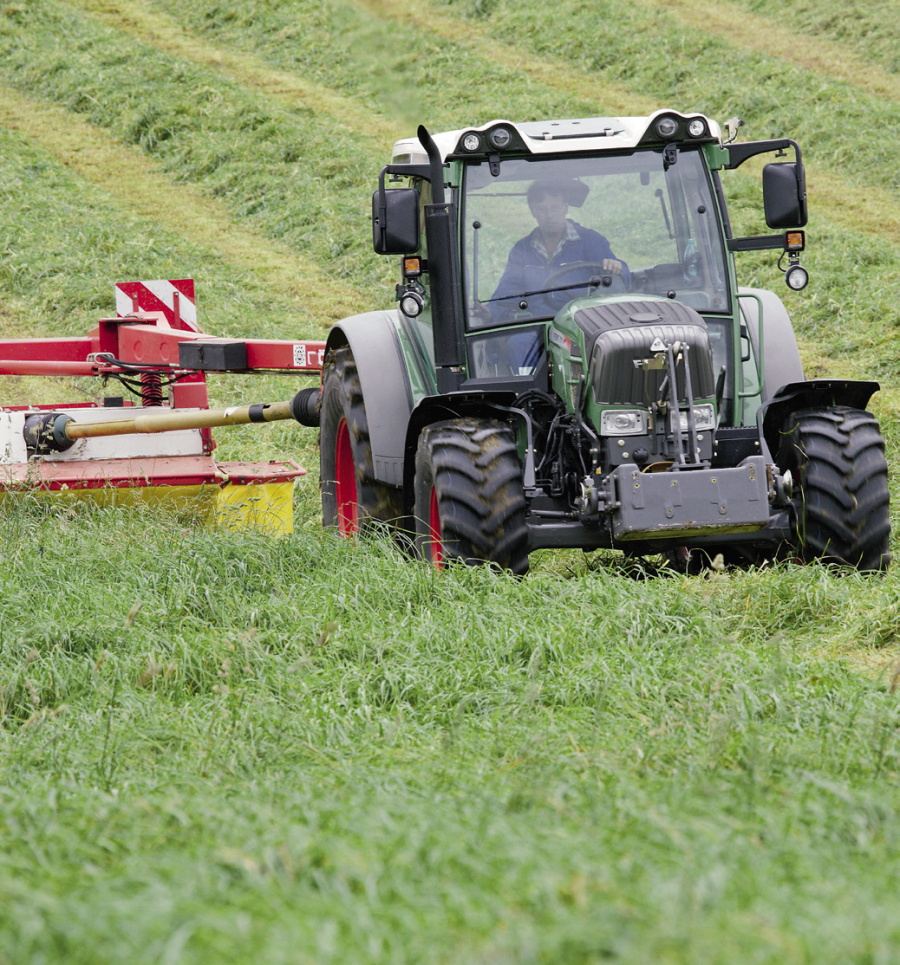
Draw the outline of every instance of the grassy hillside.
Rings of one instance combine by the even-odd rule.
[[[297,489],[295,535],[286,539],[213,531],[154,514],[4,504],[0,518],[0,836],[0,963],[472,963],[888,963],[900,941],[894,901],[898,818],[900,580],[788,565],[687,579],[598,554],[538,553],[525,581],[479,570],[435,574],[378,540],[345,544],[319,528],[315,432],[282,425],[217,432],[224,458],[297,458],[311,470]],[[809,289],[790,295],[769,256],[742,255],[743,280],[785,293],[809,373],[879,378],[875,400],[897,478],[900,347],[896,298],[900,264],[900,41],[891,5],[767,2],[456,0],[403,4],[394,0],[8,0],[0,10],[0,333],[81,335],[111,308],[115,280],[194,276],[204,328],[220,335],[322,336],[337,317],[390,303],[393,269],[371,253],[367,200],[393,140],[423,122],[435,130],[507,118],[645,113],[662,105],[746,119],[746,138],[791,135],[803,145],[810,183]],[[92,381],[0,378],[2,402],[65,401],[99,392]],[[211,382],[216,403],[289,398],[294,379],[234,376]],[[741,170],[726,181],[737,223],[760,232],[758,181]]]

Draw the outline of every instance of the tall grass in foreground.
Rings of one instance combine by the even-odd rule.
[[[894,575],[869,580],[816,567],[788,566],[695,579],[628,572],[614,558],[546,553],[522,582],[487,570],[454,569],[442,576],[405,558],[389,541],[344,542],[310,527],[284,539],[183,527],[178,520],[110,510],[44,507],[24,501],[0,516],[6,563],[0,576],[0,831],[0,961],[139,962],[887,962],[900,937],[890,882],[896,870],[900,714],[892,668],[869,680],[841,661],[842,648],[865,642],[874,655],[894,643],[900,622],[900,588]]]
[[[897,917],[900,579],[786,565],[690,579],[622,564],[612,554],[538,553],[527,579],[458,568],[439,576],[383,541],[342,542],[320,529],[314,471],[297,488],[295,535],[284,539],[198,528],[176,517],[21,501],[0,508],[0,963],[220,963],[670,963],[893,964],[900,939]],[[46,128],[0,133],[0,322],[5,334],[80,335],[110,309],[114,280],[196,275],[205,327],[214,334],[286,337],[321,335],[327,318],[267,264],[293,250],[323,275],[318,305],[355,288],[363,308],[390,305],[389,269],[370,251],[366,200],[390,148],[381,133],[392,118],[447,129],[507,117],[603,114],[607,95],[746,117],[746,137],[798,136],[812,172],[843,179],[848,210],[825,212],[812,194],[808,292],[785,297],[802,340],[807,372],[897,380],[896,246],[859,204],[875,192],[892,214],[898,181],[896,109],[891,101],[688,27],[663,5],[439,1],[440,26],[428,7],[312,0],[103,3],[29,0],[0,8],[0,81],[48,108]],[[798,22],[893,70],[890,17],[800,0]],[[316,460],[313,432],[282,424],[217,432],[221,458]],[[84,141],[135,179],[119,194],[53,140],[68,111],[86,122]],[[210,379],[217,404],[288,398],[298,386],[282,377]],[[140,151],[189,216],[180,220],[142,210]],[[261,82],[267,66],[325,86],[334,98],[295,104]],[[255,82],[188,52],[192,36],[254,59]],[[758,184],[729,179],[736,227],[760,231]],[[261,240],[254,258],[214,248],[231,220]],[[893,466],[900,441],[894,389],[875,396]],[[772,258],[746,255],[744,281],[780,288]],[[184,31],[179,54],[158,39],[153,23]],[[751,0],[751,9],[775,16],[771,0]],[[54,399],[72,399],[71,386],[53,383]],[[365,124],[365,105],[390,115]]]

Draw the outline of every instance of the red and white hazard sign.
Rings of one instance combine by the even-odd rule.
[[[145,311],[163,312],[169,324],[173,328],[193,331],[199,331],[196,309],[194,283],[194,279],[181,279],[177,280],[159,280],[117,283],[115,289],[117,318]]]

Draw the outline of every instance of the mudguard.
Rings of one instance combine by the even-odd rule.
[[[462,390],[458,392],[426,397],[412,411],[406,431],[405,448],[406,457],[404,485],[406,509],[412,513],[412,500],[415,465],[415,457],[419,435],[425,427],[439,421],[465,416],[495,418],[503,416],[502,409],[513,404],[515,400],[515,393],[510,391],[492,391],[482,392]]]
[[[758,418],[761,422],[764,436],[770,451],[774,456],[778,452],[780,437],[790,414],[801,409],[813,407],[827,408],[840,405],[862,410],[866,408],[871,397],[880,387],[879,382],[835,379],[826,378],[792,383],[783,386],[760,410]]]
[[[359,373],[368,423],[375,475],[378,480],[400,488],[403,484],[404,446],[412,404],[412,393],[395,322],[396,312],[377,311],[349,317],[335,324],[328,335],[326,350],[345,344],[349,344]]]
[[[740,296],[757,296],[762,304],[763,324],[763,370],[764,382],[761,402],[765,404],[776,395],[783,386],[801,381],[805,379],[795,334],[787,311],[781,299],[772,291],[742,287],[738,290]],[[759,304],[754,297],[741,297],[740,308],[749,333],[755,356],[759,359]]]

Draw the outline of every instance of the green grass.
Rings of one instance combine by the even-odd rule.
[[[105,511],[46,511],[26,504],[3,517],[3,544],[11,548],[2,588],[4,832],[0,960],[344,962],[887,961],[898,936],[888,878],[897,841],[898,711],[894,695],[820,652],[821,639],[889,644],[900,621],[895,583],[793,567],[707,579],[630,579],[614,565],[544,559],[526,582],[484,571],[456,570],[439,579],[383,543],[348,544],[313,529],[284,540],[181,528],[173,545],[171,521]],[[73,590],[75,572],[92,584],[83,597]]]
[[[800,0],[791,6],[789,21],[791,26],[814,38],[822,38],[836,43],[865,60],[879,64],[893,74],[900,72],[900,49],[897,42],[896,9],[892,0],[876,0],[863,4],[842,4],[827,0]],[[749,0],[746,6],[750,10],[777,20],[783,16],[784,8],[774,0]]]
[[[524,581],[482,569],[433,574],[383,539],[348,543],[320,530],[314,432],[283,424],[216,431],[222,459],[297,459],[313,471],[296,486],[294,535],[284,538],[206,529],[155,513],[4,502],[0,521],[0,963],[464,963],[892,964],[900,939],[894,898],[900,805],[900,712],[897,701],[900,586],[895,570],[874,578],[791,564],[690,579],[626,565],[612,554],[537,553]],[[897,204],[896,103],[687,27],[662,6],[447,2],[401,12],[392,4],[154,0],[136,6],[192,37],[335,92],[330,104],[290,99],[199,59],[161,49],[140,19],[86,16],[90,4],[39,0],[0,7],[0,82],[84,120],[131,180],[119,189],[42,129],[0,130],[0,324],[4,335],[82,334],[111,308],[115,280],[194,275],[205,327],[215,335],[320,336],[330,295],[369,308],[390,303],[392,270],[370,252],[367,201],[389,150],[384,126],[450,128],[491,119],[602,113],[605,91],[748,120],[747,137],[791,134],[800,140],[810,165],[860,203],[872,192]],[[741,256],[742,281],[785,292],[810,373],[882,378],[886,390],[875,397],[895,478],[900,443],[895,295],[899,252],[877,220],[823,207],[811,196],[807,292],[787,294],[768,254]],[[854,54],[892,69],[897,37],[889,17],[803,2],[791,10],[804,34],[847,43]],[[210,379],[215,403],[289,398],[294,379],[249,376]],[[194,232],[153,205],[141,211],[141,153],[198,223]],[[740,173],[725,180],[739,231],[759,232],[759,188]],[[307,300],[266,264],[294,251],[323,278]],[[230,226],[260,240],[255,257],[215,246]],[[2,379],[3,400],[31,398],[40,381]],[[47,389],[58,402],[98,388],[82,379]],[[755,0],[752,11],[780,21],[782,10]],[[217,231],[199,230],[215,210]]]
[[[26,91],[51,97],[72,111],[87,115],[93,123],[108,127],[126,144],[134,144],[160,159],[164,170],[176,181],[202,181],[212,196],[222,199],[238,219],[302,250],[320,246],[341,266],[340,275],[361,278],[377,264],[357,230],[368,204],[356,187],[377,162],[375,145],[364,146],[349,131],[330,128],[302,107],[292,111],[262,103],[260,98],[199,67],[176,61],[69,12],[59,3],[30,4],[25,15],[27,30],[21,24],[0,34],[0,54],[5,78]],[[346,244],[326,240],[337,236],[348,240]],[[146,91],[153,90],[153,102],[149,104]],[[110,74],[117,78],[111,89]]]

